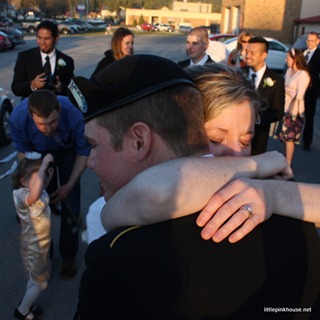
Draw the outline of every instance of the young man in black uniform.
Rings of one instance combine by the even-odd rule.
[[[142,227],[134,226],[114,230],[90,244],[86,254],[86,269],[82,277],[76,319],[86,320],[105,319],[268,319],[272,308],[283,306],[293,308],[311,308],[315,319],[320,316],[319,304],[320,280],[317,274],[320,266],[320,241],[313,225],[299,221],[275,216],[256,229],[242,241],[236,244],[225,242],[218,244],[202,240],[195,221],[198,214]],[[70,85],[70,97],[84,113],[86,123],[85,134],[92,147],[87,165],[96,172],[100,179],[107,199],[143,170],[164,161],[181,157],[198,156],[208,153],[207,137],[204,131],[202,106],[200,94],[184,71],[171,61],[159,57],[144,55],[136,55],[115,62],[100,72],[91,80],[80,77],[74,78]]]

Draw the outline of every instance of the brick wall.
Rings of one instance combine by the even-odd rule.
[[[294,20],[300,17],[301,5],[302,0],[222,0],[222,14],[221,29],[225,32],[233,32],[236,30],[231,30],[232,26],[232,20],[235,21],[232,15],[237,13],[239,17],[237,25],[239,31],[246,30],[252,32],[253,34],[275,38],[287,44],[292,44],[293,40],[293,32]],[[233,10],[231,10],[236,7],[240,9],[238,13]]]

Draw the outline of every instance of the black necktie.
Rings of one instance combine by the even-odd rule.
[[[256,77],[258,76],[254,73],[253,72],[251,76],[252,80],[252,81],[255,87],[256,81]]]
[[[309,59],[310,53],[310,51],[307,51],[307,53],[305,57],[306,61],[307,64]]]
[[[47,55],[45,59],[46,61],[44,65],[44,71],[46,75],[51,75],[51,68],[49,55],[48,57]]]

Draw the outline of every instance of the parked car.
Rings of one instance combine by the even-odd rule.
[[[307,37],[307,34],[303,35],[301,35],[295,42],[293,45],[293,48],[299,49],[304,51],[305,50],[307,49],[306,41]],[[320,48],[320,43],[318,46],[319,50]],[[320,34],[319,37],[320,39]]]
[[[267,66],[274,71],[283,73],[286,67],[286,58],[287,52],[289,49],[286,45],[277,40],[272,38],[264,37],[269,44],[269,50],[268,55],[266,61]],[[237,41],[237,37],[226,40],[224,43],[227,49],[227,54],[229,54],[232,50],[236,48]]]
[[[137,25],[138,29],[139,29],[143,31],[159,31],[159,29],[154,25],[148,23],[144,23],[142,24],[138,26]]]
[[[11,48],[12,45],[10,39],[6,33],[0,31],[0,51],[3,51]]]
[[[56,22],[58,25],[58,27],[59,33],[64,35],[69,34],[74,34],[79,32],[80,30],[79,26],[74,24],[67,21],[56,20]]]
[[[11,141],[9,126],[9,117],[13,109],[14,101],[13,94],[9,91],[6,90],[2,88],[0,88],[0,145],[3,146],[8,145]]]
[[[6,33],[9,38],[11,42],[11,44],[10,49],[16,48],[15,47],[15,46],[23,44],[25,44],[24,36],[22,32],[20,30],[13,28],[0,28],[0,31]]]
[[[212,34],[210,35],[209,36],[209,40],[213,41],[217,41],[224,42],[229,39],[236,37],[238,36],[235,34]]]
[[[77,31],[78,32],[83,32],[85,31],[85,27],[82,25],[77,23],[72,19],[66,19],[61,22],[70,26],[73,26]]]
[[[0,18],[0,27],[13,27],[13,20],[9,18]]]
[[[21,28],[26,31],[26,32],[30,34],[34,34],[36,31],[37,26],[40,24],[40,21],[22,21],[21,24]]]
[[[107,24],[105,21],[98,19],[93,19],[86,21],[94,27],[97,28],[106,28]]]
[[[158,29],[160,31],[171,32],[173,31],[172,27],[167,24],[157,23],[155,25]]]
[[[72,22],[75,24],[80,26],[81,28],[81,30],[86,31],[91,31],[93,27],[92,25],[87,22],[82,20],[74,19]]]
[[[180,25],[178,29],[178,31],[182,33],[186,33],[187,34],[190,30],[191,32],[192,27],[183,25]]]

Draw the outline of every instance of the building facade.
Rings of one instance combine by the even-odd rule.
[[[220,26],[221,18],[221,13],[211,13],[212,5],[207,3],[195,3],[179,2],[175,1],[172,6],[172,10],[164,6],[161,10],[154,10],[136,9],[126,8],[126,25],[135,25],[140,23],[138,22],[142,20],[145,22],[153,24],[158,23],[165,23],[173,26],[177,28],[181,25],[186,25],[194,27],[204,25],[202,26],[206,26],[215,25]]]
[[[248,31],[256,35],[275,38],[285,43],[291,44],[294,40],[294,22],[300,15],[302,7],[302,0],[222,0],[222,12],[221,31],[227,33],[238,33],[244,30]]]

